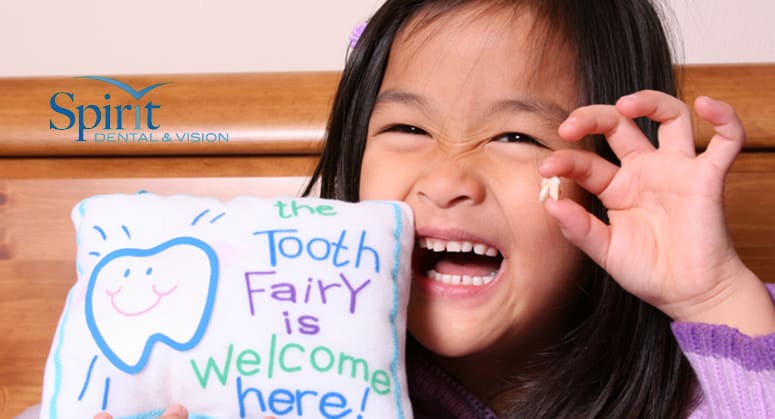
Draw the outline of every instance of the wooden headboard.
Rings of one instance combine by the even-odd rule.
[[[118,76],[110,79],[65,77],[0,79],[0,285],[0,418],[10,417],[39,401],[44,365],[65,297],[75,278],[75,240],[69,210],[83,198],[97,193],[134,192],[142,189],[162,193],[204,194],[226,198],[241,194],[269,195],[297,193],[314,166],[339,73]],[[767,282],[775,280],[775,74],[775,65],[692,66],[679,70],[685,98],[690,101],[700,93],[726,100],[734,105],[747,126],[748,144],[728,176],[726,202],[732,237],[744,261]],[[709,127],[695,125],[700,150],[711,136]]]

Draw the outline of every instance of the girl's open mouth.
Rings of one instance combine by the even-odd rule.
[[[449,285],[472,286],[482,286],[488,284],[494,280],[500,270],[503,257],[498,249],[485,244],[468,241],[459,241],[420,237],[415,250],[415,271],[434,281]]]

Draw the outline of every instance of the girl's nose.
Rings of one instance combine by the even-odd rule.
[[[485,187],[475,170],[470,167],[465,163],[458,160],[449,160],[430,165],[418,179],[414,187],[415,193],[421,200],[430,203],[439,208],[448,208],[459,205],[473,205],[481,202],[485,196]]]

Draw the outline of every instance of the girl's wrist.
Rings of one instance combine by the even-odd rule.
[[[737,329],[742,333],[752,337],[775,333],[775,305],[764,283],[741,262],[734,276],[720,283],[718,287],[705,295],[698,301],[673,307],[666,307],[662,310],[669,315],[674,321],[724,325]]]

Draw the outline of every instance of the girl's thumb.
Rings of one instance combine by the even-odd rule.
[[[167,408],[159,419],[188,419],[188,414],[187,409],[183,406],[176,403],[171,405]]]

